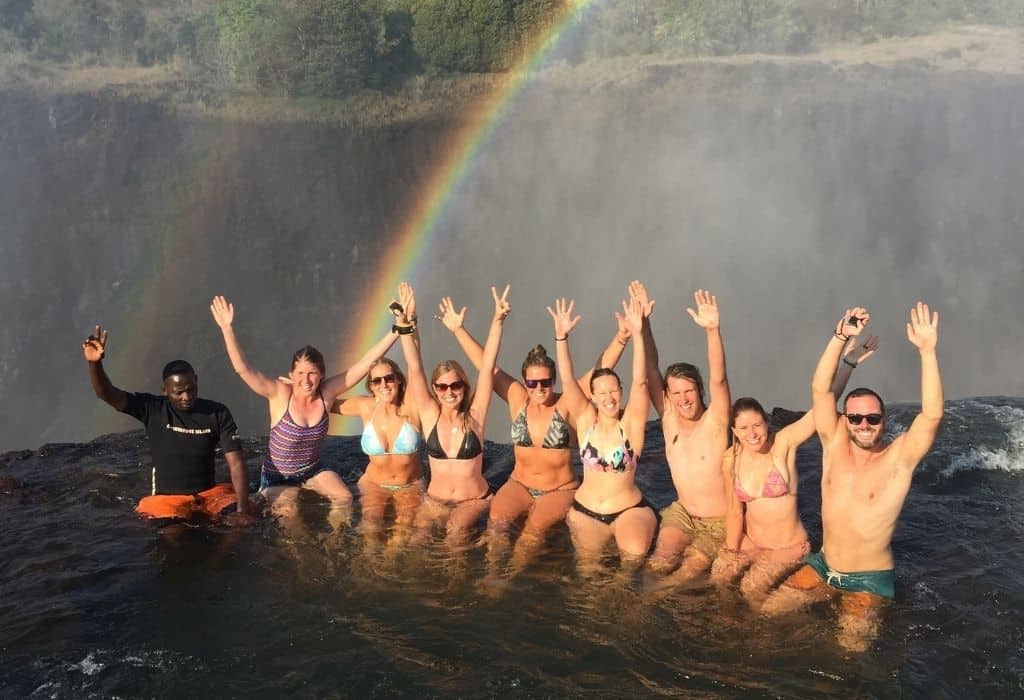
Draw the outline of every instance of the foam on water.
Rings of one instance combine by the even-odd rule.
[[[969,447],[966,451],[956,454],[951,454],[949,464],[939,472],[941,477],[948,478],[959,473],[975,469],[1016,473],[1024,470],[1024,409],[1009,405],[995,405],[975,400],[957,402],[955,409],[957,415],[967,411],[978,412],[991,419],[1001,427],[1000,443],[996,445],[983,444]]]

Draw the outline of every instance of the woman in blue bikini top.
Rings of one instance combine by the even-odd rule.
[[[395,362],[388,358],[379,358],[371,366],[364,383],[369,395],[350,397],[335,402],[332,410],[342,416],[359,417],[364,424],[360,444],[368,459],[366,469],[357,484],[361,497],[363,532],[377,532],[383,528],[385,512],[389,503],[393,503],[395,511],[395,544],[404,539],[410,530],[423,493],[423,468],[419,454],[421,437],[417,414],[408,400],[406,376]]]
[[[575,415],[577,432],[581,435],[580,454],[583,465],[583,479],[567,517],[578,559],[584,567],[598,562],[608,541],[614,537],[623,565],[630,568],[642,565],[655,534],[656,516],[635,483],[636,466],[644,445],[646,421],[650,406],[645,367],[645,346],[642,335],[643,313],[641,302],[632,296],[629,302],[623,302],[624,314],[618,315],[633,338],[633,375],[629,399],[623,408],[621,382],[611,369],[595,369],[590,380],[591,401],[576,382],[566,382],[564,395],[570,403],[570,411]],[[555,338],[559,370],[565,378],[574,376],[568,338],[580,318],[573,315],[574,302],[559,298],[549,312],[554,320]]]

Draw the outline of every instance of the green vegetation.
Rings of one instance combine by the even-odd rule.
[[[533,36],[559,17],[572,0],[167,0],[0,0],[0,51],[31,61],[113,66],[171,64],[190,79],[214,90],[254,91],[265,94],[337,98],[400,83],[414,75],[501,72],[513,66]],[[919,34],[949,23],[1024,25],[1024,0],[597,0],[579,11],[583,28],[567,42],[569,60],[639,53],[698,56],[759,52],[800,53],[837,41],[873,41],[881,37]]]

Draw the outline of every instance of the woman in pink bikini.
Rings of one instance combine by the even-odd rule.
[[[728,502],[725,543],[712,566],[711,581],[722,586],[740,580],[740,591],[752,607],[759,608],[770,590],[798,567],[810,549],[808,536],[799,516],[797,504],[798,476],[796,466],[796,449],[814,434],[813,416],[810,412],[774,434],[769,431],[767,413],[756,399],[744,397],[734,401],[730,415],[733,443],[723,456],[722,467]],[[838,397],[844,390],[854,367],[868,358],[877,346],[877,337],[871,336],[858,347],[852,343],[833,381],[833,394]]]
[[[368,371],[372,362],[386,352],[399,337],[392,329],[351,367],[342,373],[327,377],[322,354],[308,344],[294,353],[288,378],[270,378],[250,365],[233,331],[234,306],[222,296],[215,296],[211,304],[211,313],[222,332],[226,348],[234,370],[253,391],[268,400],[270,417],[270,434],[267,454],[261,470],[260,492],[284,528],[295,535],[303,532],[297,516],[299,489],[309,489],[329,499],[331,506],[329,521],[334,530],[349,519],[352,494],[337,472],[320,462],[321,448],[328,429],[328,410],[337,397],[359,382]]]

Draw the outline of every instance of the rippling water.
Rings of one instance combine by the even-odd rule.
[[[479,547],[454,556],[439,545],[390,558],[366,545],[355,528],[334,536],[325,531],[322,506],[312,497],[305,502],[314,537],[288,542],[269,521],[241,534],[221,529],[191,530],[176,542],[166,542],[131,512],[146,487],[148,452],[142,433],[105,436],[85,445],[62,444],[0,456],[0,696],[5,697],[312,697],[650,697],[1006,697],[1024,694],[1024,508],[1024,399],[986,398],[951,402],[937,445],[917,473],[895,540],[898,599],[888,610],[882,635],[869,653],[851,656],[835,644],[834,614],[827,607],[773,622],[751,615],[737,598],[701,588],[658,595],[647,579],[582,581],[576,576],[566,531],[556,532],[544,557],[517,579],[500,585],[486,582],[484,554]],[[661,432],[652,424],[638,478],[649,499],[659,507],[672,499],[670,480],[661,455]],[[801,510],[815,543],[820,542],[818,446],[814,443],[801,452]],[[325,456],[353,484],[364,464],[354,438],[329,438]],[[498,485],[511,469],[509,446],[488,445],[487,478]],[[895,406],[892,423],[905,426],[913,413]],[[263,443],[251,443],[249,465],[254,475]]]

